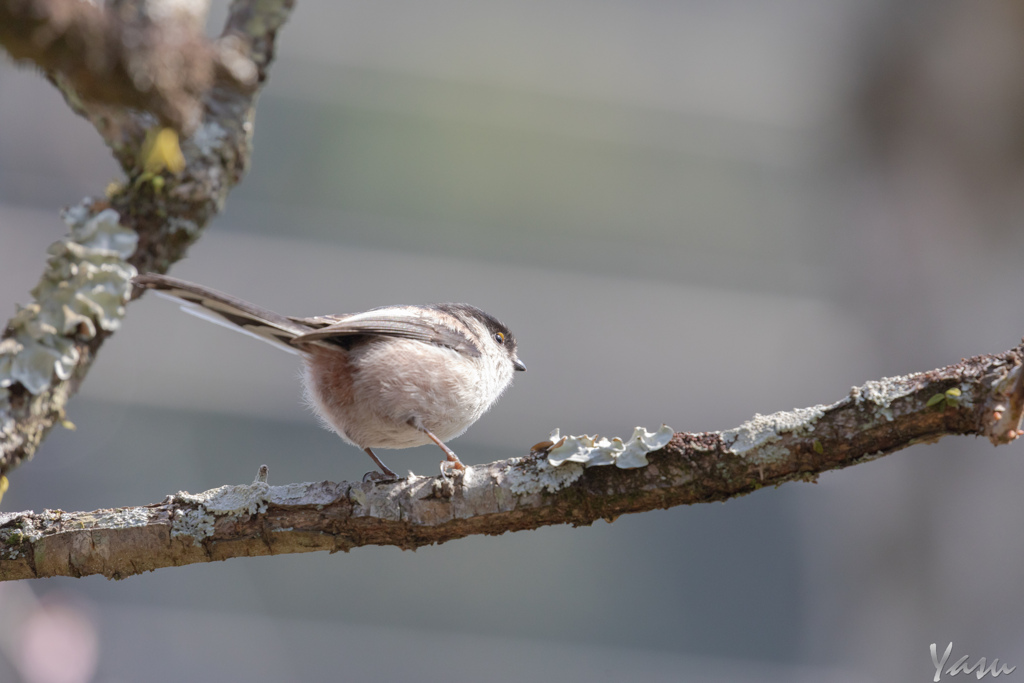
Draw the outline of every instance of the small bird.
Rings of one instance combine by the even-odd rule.
[[[346,441],[364,450],[389,480],[399,477],[376,456],[372,448],[400,449],[434,442],[447,456],[440,469],[465,467],[445,442],[462,434],[494,404],[511,383],[515,372],[527,370],[518,357],[516,340],[510,330],[491,315],[471,305],[454,303],[388,306],[353,314],[290,318],[200,285],[157,274],[141,274],[132,279],[135,285],[181,300],[183,309],[197,316],[250,335],[301,356],[306,370],[303,375],[306,400],[325,426]]]

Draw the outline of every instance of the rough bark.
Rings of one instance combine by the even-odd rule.
[[[587,525],[598,519],[613,520],[620,515],[679,505],[723,500],[789,481],[814,481],[821,472],[862,463],[919,443],[929,443],[953,434],[986,436],[996,446],[1020,437],[1024,398],[1023,345],[998,355],[982,355],[927,372],[867,382],[836,403],[754,418],[733,430],[698,434],[676,433],[666,447],[648,454],[648,465],[624,469],[613,465],[588,467],[570,461],[554,467],[543,452],[469,468],[454,479],[415,477],[388,483],[314,483],[268,486],[264,468],[254,484],[223,487],[195,495],[180,493],[150,506],[81,512],[44,511],[0,514],[0,580],[97,574],[117,579],[157,568],[238,557],[326,550],[333,552],[365,545],[392,545],[408,549],[477,534],[497,534],[555,524]]]
[[[232,81],[252,87],[255,73],[237,59],[232,41],[206,39],[204,27],[208,0],[108,0],[105,7],[80,0],[0,0],[0,44],[16,61],[33,63],[54,78],[58,78],[86,103],[150,112],[162,123],[188,135],[193,132],[204,110],[203,98],[216,81]]]
[[[94,124],[125,171],[128,180],[104,197],[87,200],[72,209],[77,229],[108,216],[127,232],[137,234],[137,247],[123,263],[117,286],[130,288],[131,270],[165,272],[201,234],[208,220],[222,209],[228,193],[247,171],[251,152],[255,100],[272,60],[276,33],[288,17],[295,0],[234,0],[224,31],[215,46],[220,66],[201,98],[201,115],[191,135],[180,142],[185,166],[179,173],[146,171],[140,156],[147,133],[159,128],[156,114],[105,104],[81,96],[82,82],[63,71],[49,74],[73,110]],[[32,317],[41,310],[61,310],[61,305],[38,298],[10,321],[0,340],[0,370],[24,359],[11,360],[24,345],[19,340],[37,344],[36,357],[50,353],[62,356],[48,380],[30,389],[11,372],[0,378],[0,477],[30,458],[51,427],[63,421],[66,402],[77,390],[103,342],[118,325],[79,314],[62,318],[63,328]],[[99,11],[88,3],[39,0],[0,0],[0,42],[17,57],[18,40],[54,46],[55,37],[39,26],[24,35],[14,28],[17,21],[51,20],[50,27],[66,39],[61,50],[80,50],[78,61],[87,62],[91,50],[106,50],[84,34],[71,41],[76,29],[98,20],[90,14]],[[117,9],[120,22],[142,22],[151,28],[133,37],[156,46],[164,40],[150,18],[138,19],[146,0],[122,0],[109,6]],[[63,292],[70,273],[80,272],[80,263],[56,262],[53,258],[37,291]],[[70,238],[63,251],[73,255],[81,253],[82,245]],[[61,20],[58,12],[71,13],[77,18]],[[123,314],[123,301],[122,308],[108,312],[116,318]]]
[[[148,0],[144,2],[109,2],[107,8],[79,0],[0,0],[0,43],[15,60],[30,61],[50,74],[60,74],[84,101],[132,108],[153,113],[166,125],[190,132],[198,119],[202,108],[201,98],[211,85],[218,60],[217,50],[204,36],[205,3],[170,0]]]

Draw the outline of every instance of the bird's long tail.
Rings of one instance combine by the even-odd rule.
[[[179,300],[183,311],[236,331],[242,332],[297,355],[300,351],[288,342],[296,337],[311,332],[313,328],[299,323],[289,318],[237,298],[197,284],[158,274],[140,274],[132,280],[136,286],[153,290],[161,295]]]

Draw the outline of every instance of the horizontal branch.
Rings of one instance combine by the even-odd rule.
[[[719,501],[792,480],[815,480],[820,473],[868,461],[917,443],[931,443],[948,434],[984,435],[997,445],[1011,442],[1024,433],[1020,429],[1024,400],[1023,345],[1001,354],[980,356],[928,372],[868,382],[834,404],[756,417],[733,430],[696,434],[676,433],[664,448],[647,454],[648,464],[639,467],[593,466],[567,461],[555,467],[543,452],[469,468],[452,479],[413,477],[389,483],[314,483],[268,486],[265,469],[252,485],[225,486],[198,495],[180,493],[154,505],[83,512],[48,511],[0,514],[0,580],[97,574],[117,579],[162,567],[239,557],[327,550],[332,552],[367,545],[391,545],[408,549],[477,534],[498,534],[556,524],[585,525],[602,518],[610,521],[622,514],[695,503]]]

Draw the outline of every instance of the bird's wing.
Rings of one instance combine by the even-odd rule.
[[[291,342],[294,346],[316,341],[339,340],[354,336],[382,336],[417,340],[453,349],[469,356],[479,357],[480,350],[468,334],[438,321],[436,315],[427,315],[430,309],[414,306],[394,306],[350,315],[330,316],[318,316],[307,318],[292,318],[294,322],[316,329],[295,337]]]

